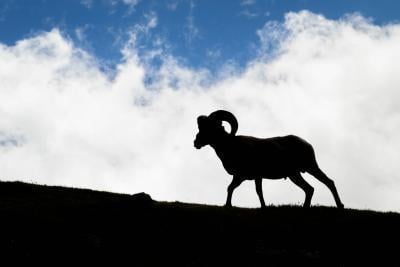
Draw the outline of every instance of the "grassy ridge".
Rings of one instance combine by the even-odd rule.
[[[351,210],[340,211],[334,208],[316,207],[306,210],[296,206],[269,207],[263,210],[238,208],[226,209],[220,207],[194,204],[158,202],[154,201],[146,194],[128,195],[69,188],[41,186],[16,182],[0,182],[0,251],[2,259],[12,259],[16,261],[49,261],[55,263],[70,261],[110,262],[114,263],[122,261],[134,266],[157,266],[161,265],[190,266],[304,266],[321,266],[400,265],[397,243],[400,239],[400,215],[396,213],[385,213],[369,211]]]

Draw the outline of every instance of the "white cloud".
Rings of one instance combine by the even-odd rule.
[[[127,5],[133,8],[140,3],[140,0],[108,0],[107,3],[112,6],[114,6],[120,3]]]
[[[122,3],[126,5],[128,8],[126,15],[129,15],[133,13],[131,12],[134,12],[136,7],[140,2],[140,0],[122,0]],[[114,1],[116,0],[112,0]]]
[[[286,40],[288,33],[288,29],[283,24],[276,21],[269,21],[264,24],[263,28],[256,31],[259,38],[260,43],[260,47],[258,52],[258,56],[262,58],[271,58],[275,57],[277,53],[280,53],[279,47],[283,40]]]
[[[140,1],[141,0],[122,0],[123,3],[127,5],[132,6],[132,7],[137,5]]]
[[[144,21],[133,26],[128,32],[128,37],[123,46],[122,53],[126,58],[132,57],[136,57],[138,43],[141,43],[141,38],[147,39],[151,38],[151,30],[157,26],[158,22],[158,18],[156,12],[150,12],[145,14],[144,15]],[[161,42],[161,38],[154,38],[154,43]],[[155,51],[149,51],[149,53],[153,53]],[[118,39],[122,39],[120,36]]]
[[[93,0],[81,0],[81,4],[85,6],[86,8],[90,9],[93,5]]]
[[[220,58],[222,53],[220,48],[218,47],[216,47],[212,49],[207,49],[206,54],[207,58],[211,60],[216,60]]]
[[[164,62],[160,69],[155,71],[142,61],[134,45],[135,37],[124,49],[125,60],[119,64],[113,78],[101,71],[96,59],[79,49],[57,30],[22,40],[13,46],[0,45],[0,167],[2,180],[23,180],[41,183],[77,186],[132,193],[144,190],[157,199],[223,204],[229,179],[211,147],[198,151],[193,148],[193,140],[197,130],[195,117],[222,108],[231,110],[239,119],[239,133],[260,136],[295,134],[302,136],[314,145],[321,167],[334,179],[345,204],[351,207],[390,210],[400,210],[398,193],[400,189],[398,159],[400,155],[400,140],[398,136],[400,121],[399,91],[400,77],[397,72],[400,67],[400,24],[377,26],[357,15],[334,21],[308,12],[288,13],[283,24],[273,35],[279,48],[273,59],[261,55],[249,64],[243,72],[227,71],[216,82],[211,82],[208,70],[194,70],[181,66],[173,56],[159,52]],[[287,180],[274,181],[264,180],[264,193],[267,203],[302,203],[303,192]],[[233,200],[234,205],[259,206],[253,183],[246,182],[235,192]],[[313,203],[334,205],[334,201],[328,190],[311,177],[305,177],[316,189]],[[262,46],[268,45],[270,23],[258,32]],[[143,80],[150,70],[157,81],[149,88]],[[270,51],[261,47],[259,51]]]
[[[187,44],[189,45],[195,40],[198,38],[199,38],[200,32],[198,28],[195,24],[195,20],[194,18],[193,11],[195,7],[195,3],[192,1],[191,0],[189,4],[190,6],[190,10],[189,14],[186,19],[186,23],[184,27],[184,36]]]
[[[199,36],[199,30],[195,25],[194,21],[194,17],[195,16],[191,15],[187,17],[187,25],[186,23],[184,35],[187,43],[190,44]]]
[[[241,16],[244,16],[245,18],[250,19],[257,18],[259,16],[258,13],[252,12],[250,10],[246,9],[242,11],[238,14]]]
[[[240,4],[244,6],[254,5],[256,2],[256,0],[242,0]]]
[[[172,1],[167,1],[167,4],[166,2],[167,9],[172,10],[170,11],[175,11],[180,3],[180,0],[170,0]]]
[[[93,27],[89,24],[85,24],[85,25],[78,27],[75,30],[75,35],[78,41],[84,43],[88,43],[87,35],[87,31]]]
[[[127,8],[125,14],[122,16],[130,16],[135,11],[137,6],[140,2],[140,0],[107,0],[102,2],[107,5],[109,8],[109,12],[110,14],[114,14],[118,9],[120,5],[122,5]]]

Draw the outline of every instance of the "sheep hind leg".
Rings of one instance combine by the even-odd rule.
[[[232,207],[231,201],[233,192],[243,181],[244,180],[237,176],[233,176],[233,180],[232,181],[228,187],[227,192],[227,198],[226,202],[225,207]]]
[[[256,191],[259,198],[261,204],[261,208],[265,208],[265,204],[263,196],[262,185],[262,178],[256,178],[255,181]]]
[[[333,195],[336,204],[339,209],[343,209],[345,207],[344,206],[341,201],[335,185],[333,180],[332,180],[317,166],[308,171],[307,172],[314,176],[317,179],[328,187]]]
[[[289,176],[289,179],[295,184],[301,188],[305,193],[305,200],[303,206],[303,207],[308,208],[309,208],[311,204],[311,200],[313,195],[314,189],[311,185],[307,183],[301,175],[300,173],[296,173],[296,174]]]

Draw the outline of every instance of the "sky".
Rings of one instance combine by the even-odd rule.
[[[399,1],[297,0],[186,1],[119,0],[33,1],[5,0],[0,2],[0,180],[9,181],[17,180],[42,184],[71,186],[126,193],[147,192],[156,200],[190,202],[224,205],[227,187],[231,179],[210,147],[197,150],[192,145],[197,130],[196,117],[220,109],[227,109],[235,114],[239,122],[238,134],[266,137],[296,134],[313,144],[320,167],[334,180],[345,206],[353,208],[400,211],[400,165],[400,139],[396,133],[400,130],[400,109],[398,105],[400,77],[397,72],[400,67],[400,28]],[[302,204],[305,194],[288,180],[263,180],[264,198],[270,204]],[[259,207],[253,182],[247,181],[234,192],[233,205],[247,207]],[[328,189],[312,177],[305,174],[305,178],[315,189],[313,205],[335,205]]]

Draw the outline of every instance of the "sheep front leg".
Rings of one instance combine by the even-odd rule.
[[[226,202],[225,207],[232,207],[231,200],[234,189],[238,187],[243,181],[244,180],[239,177],[234,175],[232,181],[228,187],[227,191],[228,193]]]
[[[265,204],[263,196],[262,185],[262,178],[257,178],[255,179],[256,191],[258,196],[261,204],[261,208],[265,208]]]

